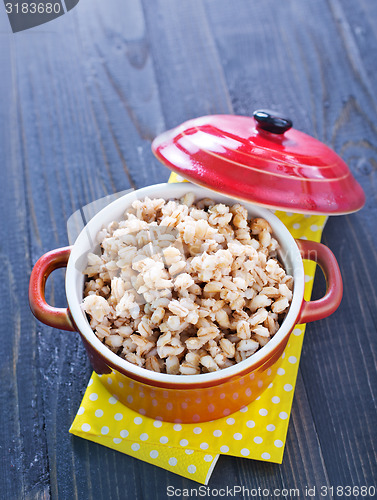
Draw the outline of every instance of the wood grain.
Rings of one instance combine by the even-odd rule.
[[[377,156],[376,53],[376,3],[371,0],[321,0],[303,3],[298,0],[253,2],[245,0],[155,0],[114,0],[110,2],[81,0],[75,10],[48,24],[13,36],[5,15],[0,14],[0,138],[2,188],[0,238],[1,269],[0,306],[4,320],[1,327],[0,454],[0,498],[122,499],[127,498],[166,499],[166,486],[197,487],[195,483],[67,433],[79,405],[91,371],[80,340],[76,334],[55,331],[35,321],[28,308],[27,287],[32,265],[43,252],[67,244],[66,222],[71,213],[95,199],[122,190],[166,181],[169,173],[151,154],[150,143],[155,135],[194,116],[215,113],[250,114],[255,108],[272,107],[293,117],[294,126],[329,144],[344,158],[367,194],[366,207],[358,214],[329,218],[323,241],[335,252],[343,272],[345,292],[341,307],[331,318],[308,326],[303,351],[284,460],[282,466],[221,456],[209,486],[216,488],[237,484],[250,488],[301,488],[326,485],[376,485],[376,325],[377,282],[376,183]],[[64,306],[64,272],[58,272],[49,280],[48,301]],[[323,287],[317,279],[314,292],[319,297]]]

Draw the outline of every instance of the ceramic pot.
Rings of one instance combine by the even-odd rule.
[[[99,250],[95,240],[98,232],[112,221],[121,219],[125,211],[135,199],[142,199],[146,197],[179,198],[189,191],[194,192],[198,198],[209,197],[224,204],[233,204],[235,200],[204,188],[185,183],[153,185],[128,194],[105,207],[85,226],[72,247],[61,248],[47,253],[38,260],[31,274],[29,295],[31,310],[41,322],[59,329],[76,331],[80,334],[94,369],[110,392],[124,404],[139,413],[157,419],[174,422],[199,422],[217,419],[235,412],[255,400],[274,379],[290,335],[296,324],[311,322],[326,317],[335,311],[340,303],[342,295],[342,280],[337,262],[332,252],[322,244],[304,240],[295,240],[281,221],[271,211],[249,203],[243,203],[251,217],[262,217],[268,221],[280,246],[280,258],[286,270],[294,279],[293,299],[289,311],[277,333],[266,345],[247,359],[233,366],[216,372],[188,376],[157,373],[132,364],[115,354],[97,338],[80,306],[82,302],[85,276],[83,272],[87,265],[87,253]],[[325,296],[319,300],[308,302],[304,300],[305,278],[302,258],[314,260],[321,266],[327,280],[327,290]],[[67,267],[65,285],[68,308],[54,308],[45,302],[45,284],[50,272],[61,267]]]

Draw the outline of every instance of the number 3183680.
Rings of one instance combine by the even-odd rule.
[[[28,3],[24,2],[18,3],[18,2],[14,4],[10,3],[5,4],[7,14],[13,14],[11,13],[22,14],[59,14],[61,10],[61,4],[49,2],[45,3],[38,3],[34,2]]]

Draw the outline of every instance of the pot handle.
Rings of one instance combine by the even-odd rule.
[[[76,331],[70,312],[68,308],[58,308],[48,305],[45,299],[45,287],[47,279],[51,272],[59,268],[66,267],[71,251],[72,247],[63,247],[46,253],[37,261],[31,273],[29,285],[29,301],[30,307],[35,317],[40,321],[50,326],[63,330]]]
[[[299,324],[303,324],[325,318],[332,314],[339,306],[342,298],[343,290],[343,283],[339,267],[336,258],[330,249],[326,246],[317,242],[306,240],[297,239],[296,241],[301,255],[303,259],[315,261],[321,268],[324,274],[326,281],[326,294],[321,299],[313,301],[303,301],[297,322]]]

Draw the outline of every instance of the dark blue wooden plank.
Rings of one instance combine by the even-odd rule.
[[[0,301],[0,312],[2,319],[0,330],[0,479],[2,498],[47,498],[49,494],[49,478],[48,459],[44,421],[43,401],[39,396],[42,383],[39,363],[38,342],[38,334],[35,323],[31,321],[28,305],[27,291],[31,262],[29,247],[28,201],[25,195],[25,179],[23,169],[23,154],[20,145],[20,131],[18,126],[19,106],[17,87],[17,78],[12,40],[5,34],[7,19],[0,16],[0,37],[1,41],[0,62],[1,73],[0,84],[1,105],[0,114],[1,187],[0,206],[1,221],[0,228],[0,258],[1,262]]]
[[[202,0],[194,0],[178,4],[173,0],[158,0],[151,10],[149,2],[143,0],[146,24],[155,73],[159,88],[160,99],[167,129],[175,126],[188,119],[201,115],[233,112],[227,86],[224,78],[222,64],[209,28]]]

